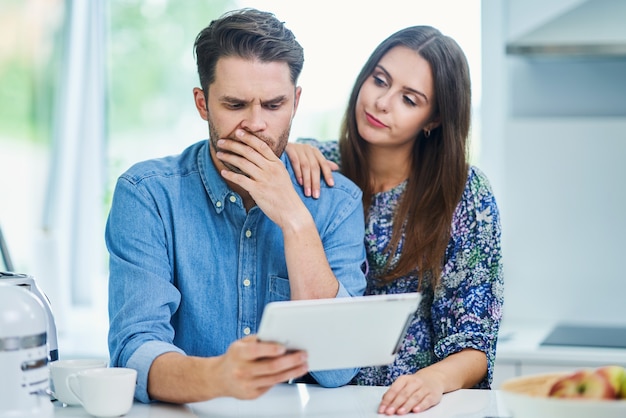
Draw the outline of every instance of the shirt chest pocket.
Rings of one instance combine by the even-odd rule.
[[[290,289],[289,280],[285,278],[273,275],[274,276],[270,276],[269,285],[269,296],[271,302],[277,301],[281,301],[290,300]]]

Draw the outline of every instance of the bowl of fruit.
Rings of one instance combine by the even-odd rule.
[[[513,418],[549,418],[556,417],[579,418],[626,418],[626,369],[616,365],[610,365],[592,369],[582,369],[567,373],[554,373],[525,376],[507,380],[502,384],[501,389],[504,402]]]

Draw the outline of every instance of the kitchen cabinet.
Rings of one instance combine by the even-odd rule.
[[[494,374],[494,389],[509,377],[554,371],[566,371],[612,363],[626,365],[626,350],[583,347],[545,347],[540,344],[555,324],[563,322],[626,325],[623,315],[619,314],[626,288],[623,278],[624,240],[626,233],[626,97],[626,53],[626,25],[626,3],[607,0],[596,1],[560,0],[546,4],[540,0],[509,0],[498,2],[484,0],[481,21],[483,45],[480,165],[491,179],[501,212],[505,291],[504,318]],[[568,47],[576,43],[580,47],[576,52]]]

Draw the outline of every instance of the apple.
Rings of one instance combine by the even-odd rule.
[[[588,369],[577,371],[571,374],[562,377],[553,384],[547,396],[559,398],[614,399],[618,398],[619,388],[613,385],[608,375],[609,370],[602,371],[601,373],[596,370]],[[613,376],[614,371],[610,370],[611,376]]]
[[[626,372],[625,372],[622,377],[622,381],[621,382],[619,396],[618,394],[619,399],[625,399],[626,401]]]
[[[594,373],[604,376],[608,380],[610,384],[614,389],[616,394],[614,398],[623,398],[622,393],[626,388],[623,387],[623,382],[626,382],[626,369],[620,366],[616,365],[610,365],[597,368]]]

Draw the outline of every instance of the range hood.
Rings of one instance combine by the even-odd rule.
[[[507,44],[506,50],[507,54],[528,55],[592,56],[613,56],[626,57],[626,1],[620,0],[588,0]]]

